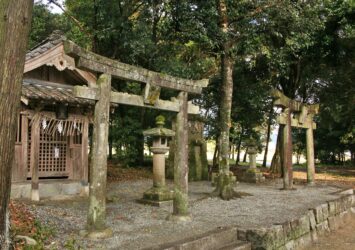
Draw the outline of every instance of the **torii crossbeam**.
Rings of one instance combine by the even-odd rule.
[[[316,129],[316,124],[313,120],[314,115],[319,112],[319,104],[308,105],[291,99],[286,96],[278,90],[274,90],[272,93],[274,100],[274,106],[283,107],[283,113],[277,117],[277,122],[283,126],[283,157],[282,166],[284,173],[283,177],[284,183],[284,189],[293,189],[292,157],[292,141],[291,128],[294,127],[307,129],[306,135],[307,143],[307,181],[309,185],[313,185],[314,183],[315,166],[314,155],[314,148],[313,129]],[[294,118],[292,115],[294,113]]]
[[[96,238],[106,237],[110,235],[110,231],[106,225],[106,199],[105,195],[106,189],[107,162],[106,151],[108,143],[108,133],[109,111],[110,103],[114,103],[144,107],[175,112],[177,113],[176,142],[176,146],[174,166],[174,208],[172,219],[176,220],[184,220],[188,219],[188,186],[187,177],[188,171],[187,134],[187,127],[188,113],[195,114],[199,113],[199,108],[188,101],[188,93],[200,94],[203,88],[208,85],[208,80],[191,80],[175,77],[119,62],[96,54],[92,52],[87,51],[70,41],[64,41],[64,52],[75,59],[76,67],[93,72],[99,75],[97,82],[97,87],[92,87],[74,86],[74,93],[77,97],[96,100],[94,116],[94,122],[92,158],[90,166],[90,199],[86,233],[89,237]],[[111,77],[138,82],[146,84],[143,96],[111,91]],[[159,99],[161,88],[166,88],[179,91],[178,97],[169,101]]]

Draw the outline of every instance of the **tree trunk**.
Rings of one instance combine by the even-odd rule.
[[[221,58],[221,74],[222,78],[221,97],[219,108],[220,130],[220,136],[219,140],[220,146],[220,152],[219,173],[215,193],[225,200],[231,199],[236,193],[233,188],[234,184],[231,171],[230,173],[229,154],[229,148],[230,141],[229,139],[231,123],[231,113],[233,90],[233,72],[234,62],[230,54],[231,44],[225,41],[224,40],[223,51]],[[228,21],[227,6],[225,0],[218,0],[218,7],[220,22],[220,28],[226,37],[228,36]]]
[[[265,167],[266,167],[267,161],[267,157],[269,146],[270,137],[271,131],[271,127],[273,112],[273,102],[271,105],[270,113],[269,111],[268,124],[267,132],[266,145],[264,155],[263,162],[262,166]]]
[[[243,135],[244,131],[244,127],[242,127],[241,133],[239,138],[237,150],[237,155],[236,164],[237,166],[240,161],[241,146],[242,142]]]
[[[283,176],[282,165],[283,156],[282,158],[283,147],[282,141],[283,139],[283,135],[281,126],[279,126],[277,139],[276,148],[271,164],[270,169],[270,173]]]
[[[247,158],[248,150],[248,148],[246,148],[245,153],[243,159],[244,164],[245,163]]]
[[[20,99],[25,57],[33,5],[33,1],[29,0],[18,1],[8,0],[0,0],[0,59],[1,57],[0,66],[0,249],[9,249],[9,213],[8,206],[10,195],[12,166],[14,158],[14,153],[17,117],[20,105]]]
[[[212,168],[216,168],[218,159],[218,151],[219,153],[218,146],[218,140],[216,140],[215,145],[214,156],[213,154]]]

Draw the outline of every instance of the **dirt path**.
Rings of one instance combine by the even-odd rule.
[[[355,248],[355,218],[351,219],[353,220],[349,220],[347,224],[342,226],[337,230],[330,233],[330,234],[319,237],[317,242],[309,246],[305,249],[304,250],[308,249],[317,250],[354,250]]]

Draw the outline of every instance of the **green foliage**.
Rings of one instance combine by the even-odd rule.
[[[65,24],[65,20],[63,16],[58,14],[54,14],[50,12],[46,5],[40,2],[34,3],[33,14],[32,25],[29,40],[29,48],[33,47],[44,40],[55,30],[60,29],[64,31],[68,28]]]
[[[219,16],[215,0],[171,0],[167,1],[157,0],[144,1],[140,0],[105,1],[65,0],[65,14],[53,14],[42,4],[36,4],[34,8],[34,16],[30,42],[31,47],[44,39],[55,29],[62,28],[69,39],[100,54],[123,62],[141,66],[153,70],[177,76],[194,79],[211,78],[210,84],[203,92],[202,97],[190,96],[201,108],[201,114],[206,123],[206,137],[216,139],[219,133],[218,117],[221,88],[220,63],[221,56],[227,53],[234,61],[231,140],[234,144],[252,135],[259,140],[259,150],[265,140],[267,121],[271,104],[269,93],[271,86],[281,90],[288,96],[307,103],[321,102],[321,112],[317,118],[318,128],[315,133],[317,156],[323,160],[330,159],[334,156],[347,150],[354,152],[354,68],[354,8],[352,1],[336,0],[295,1],[291,0],[279,1],[270,0],[260,1],[246,1],[226,0],[229,25],[227,34],[220,31],[219,24]],[[143,159],[143,130],[149,127],[155,126],[154,118],[162,112],[119,105],[112,116],[110,134],[118,158],[126,165],[136,165]],[[118,90],[141,95],[143,89],[141,84],[114,80],[113,87]],[[295,151],[304,153],[304,134],[294,133]],[[163,90],[161,94],[162,98],[167,99],[176,96],[176,92]],[[166,113],[167,121],[171,122],[174,114]],[[231,48],[225,52],[223,46],[226,42]]]

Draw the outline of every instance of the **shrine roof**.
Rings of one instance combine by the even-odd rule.
[[[66,38],[61,31],[54,31],[51,35],[40,43],[35,46],[36,47],[31,48],[31,50],[27,52],[26,57],[26,61],[32,58],[34,58],[44,53],[53,48],[62,42],[66,40]]]
[[[22,87],[22,97],[33,100],[37,100],[42,101],[54,103],[56,102],[72,104],[81,105],[91,105],[96,104],[94,100],[79,98],[75,97],[73,93],[73,86],[56,83],[50,82],[34,79],[24,79]]]

